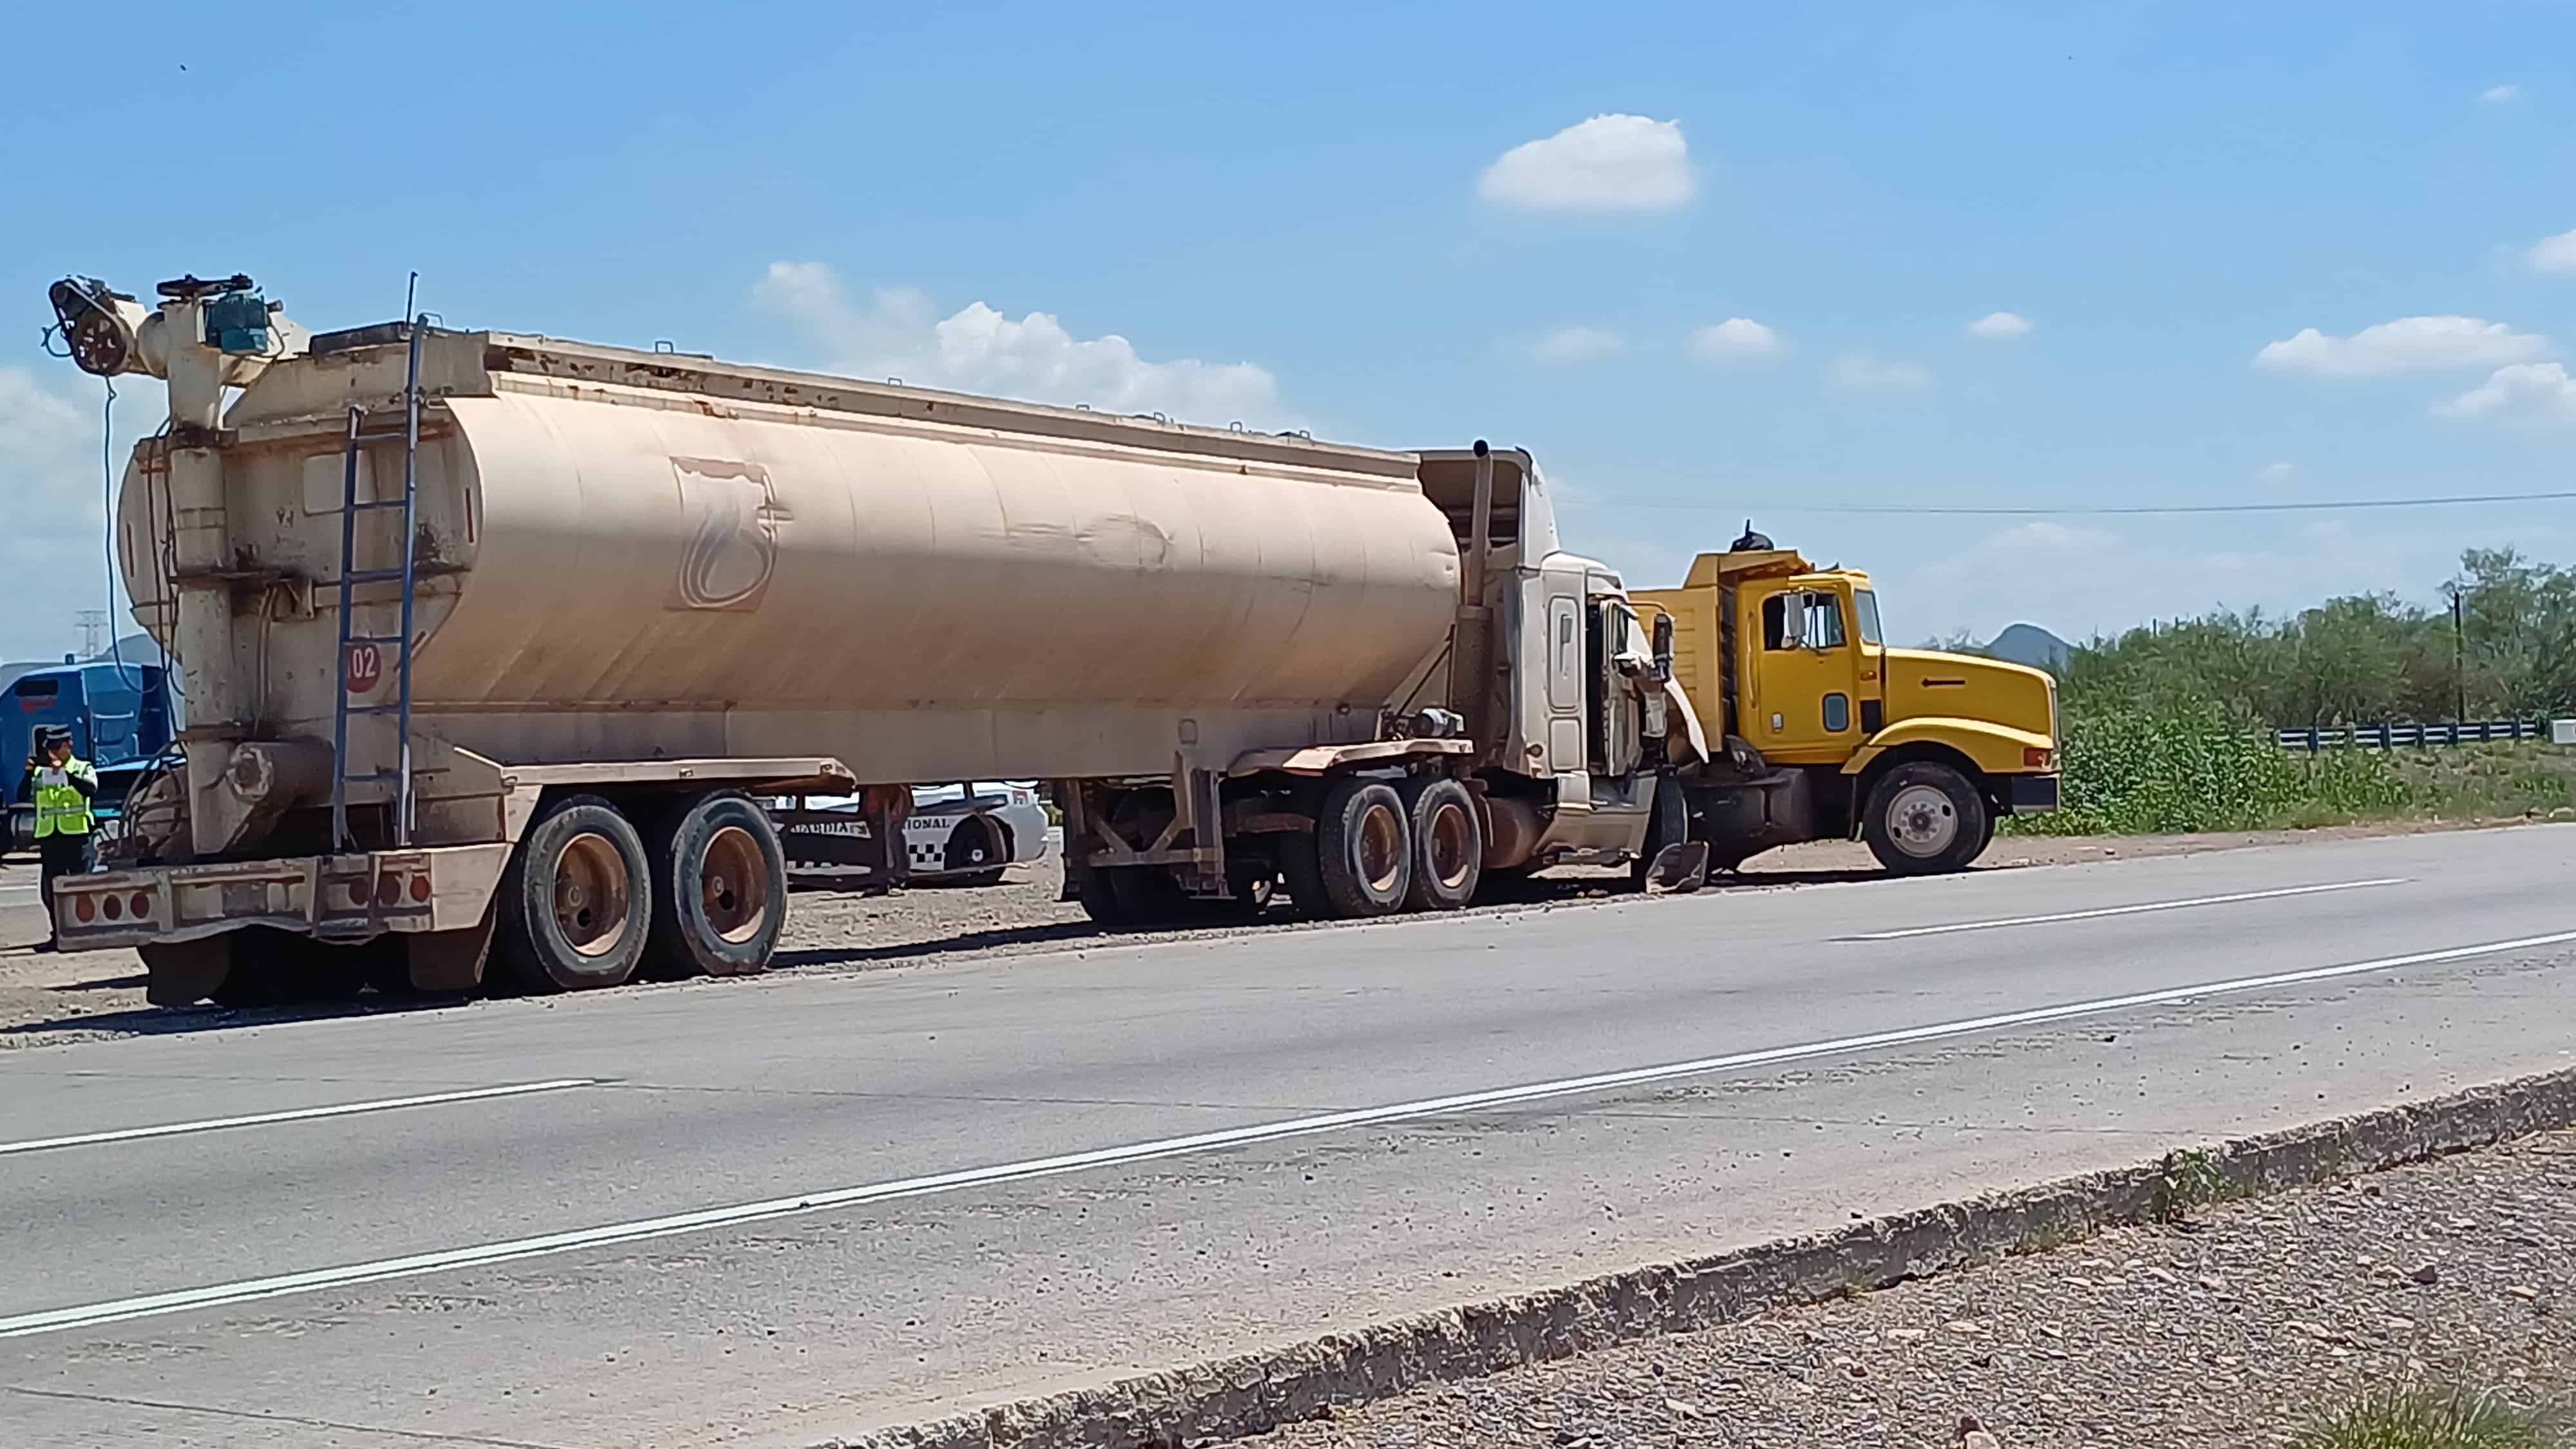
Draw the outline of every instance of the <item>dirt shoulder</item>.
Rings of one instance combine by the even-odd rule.
[[[2302,1418],[2343,1393],[2413,1377],[2463,1378],[2528,1403],[2576,1390],[2576,1133],[2556,1133],[2337,1185],[2213,1209],[2177,1224],[2116,1230],[2070,1248],[1695,1334],[1658,1339],[1412,1394],[1243,1442],[1264,1449],[1392,1449],[1469,1444],[1577,1449],[1629,1445],[1956,1446],[1962,1417],[1974,1416],[2008,1449],[2276,1446]]]
[[[1053,951],[1100,936],[1076,904],[1059,901],[1060,864],[1054,857],[1011,870],[1003,885],[983,888],[918,887],[887,896],[799,887],[774,970],[808,972],[867,970],[939,956],[998,956]],[[42,913],[30,901],[0,910],[0,962],[0,1050],[109,1037],[189,1031],[295,1017],[417,1007],[377,1005],[372,996],[349,1006],[225,1012],[207,1006],[171,1012],[145,1004],[141,961],[131,950],[43,956],[25,948],[45,932]],[[2475,822],[2402,821],[2311,830],[2140,837],[2001,837],[1977,868],[2010,869],[2471,827]],[[1777,889],[1872,878],[1880,872],[1865,845],[1834,840],[1783,848],[1756,858],[1717,889]],[[1568,871],[1536,879],[1519,902],[1478,909],[1511,910],[1608,895],[1625,889],[1625,871]],[[36,869],[12,863],[0,876],[0,884],[33,885]],[[1234,927],[1123,937],[1132,940],[1221,933]],[[1348,927],[1264,924],[1256,929],[1344,929]]]

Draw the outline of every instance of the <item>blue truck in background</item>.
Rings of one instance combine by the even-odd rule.
[[[99,660],[75,663],[67,658],[65,664],[22,673],[0,696],[0,750],[12,848],[33,847],[33,808],[21,789],[24,762],[30,754],[37,727],[58,724],[71,732],[75,754],[97,767],[100,787],[92,806],[102,832],[113,833],[121,822],[121,807],[133,786],[172,745],[178,722],[169,678],[163,665]]]

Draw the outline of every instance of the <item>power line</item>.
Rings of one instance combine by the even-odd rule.
[[[1762,500],[1758,512],[1925,516],[2127,516],[2265,513],[2405,508],[2576,500],[2576,489],[2544,492],[2222,504],[2014,506],[1872,505],[1810,504]],[[1737,513],[1743,511],[1744,503],[1604,499],[1604,504],[1625,507]]]

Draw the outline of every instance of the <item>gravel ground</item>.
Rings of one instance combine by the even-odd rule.
[[[939,955],[993,956],[1056,951],[1099,935],[1075,904],[1059,901],[1060,863],[1053,855],[1030,865],[1012,867],[1002,885],[980,888],[922,885],[887,896],[829,889],[827,876],[801,876],[774,969],[810,972],[863,970]],[[210,1029],[301,1016],[416,1007],[378,1007],[371,996],[352,1006],[225,1012],[207,1006],[170,1012],[145,1005],[140,960],[131,950],[52,956],[0,945],[0,1050],[118,1036]],[[1999,838],[1978,869],[2005,869],[2397,833],[2438,827],[2416,821],[2318,830],[2105,839]],[[1837,841],[1789,847],[1759,856],[1720,889],[1780,889],[1875,877],[1878,869],[1864,845]],[[1523,909],[1624,892],[1625,872],[1565,870],[1531,881],[1521,902],[1480,909]],[[0,909],[0,941],[33,942],[45,933],[41,910],[25,905]],[[36,872],[32,857],[15,857],[0,872],[0,882],[33,884]],[[1245,929],[1241,926],[1134,935],[1124,939],[1153,939]],[[1271,923],[1257,929],[1353,929],[1349,926]]]
[[[2576,1391],[2576,1133],[2559,1133],[2337,1185],[2213,1209],[2182,1223],[2118,1230],[2061,1250],[1709,1331],[1664,1338],[1413,1394],[1245,1441],[1247,1449],[1409,1449],[1419,1446],[1891,1446],[1953,1446],[1972,1415],[2007,1449],[2274,1446],[2312,1409],[2351,1389],[2413,1375],[2473,1382],[2527,1404]]]

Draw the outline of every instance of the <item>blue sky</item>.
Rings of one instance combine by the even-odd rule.
[[[178,271],[248,270],[309,326],[393,316],[408,268],[450,323],[684,349],[1413,446],[1489,439],[1530,448],[1570,495],[1569,543],[1660,584],[1754,518],[1781,541],[1876,572],[1899,639],[2034,620],[2073,635],[2224,605],[2280,608],[2359,588],[2430,597],[2464,545],[2506,543],[2576,562],[2576,504],[2196,518],[1914,518],[1810,510],[1919,504],[2047,507],[2320,499],[2576,487],[2575,240],[2576,122],[2576,12],[2540,5],[1745,7],[1468,5],[1403,7],[691,6],[632,6],[232,7],[127,6],[78,14],[84,45],[0,98],[13,182],[0,202],[0,308],[26,346],[0,355],[0,476],[14,525],[0,542],[0,654],[65,648],[73,610],[97,592],[97,385],[35,351],[47,281],[77,271],[137,292]],[[149,425],[150,394],[129,388],[121,434]]]

